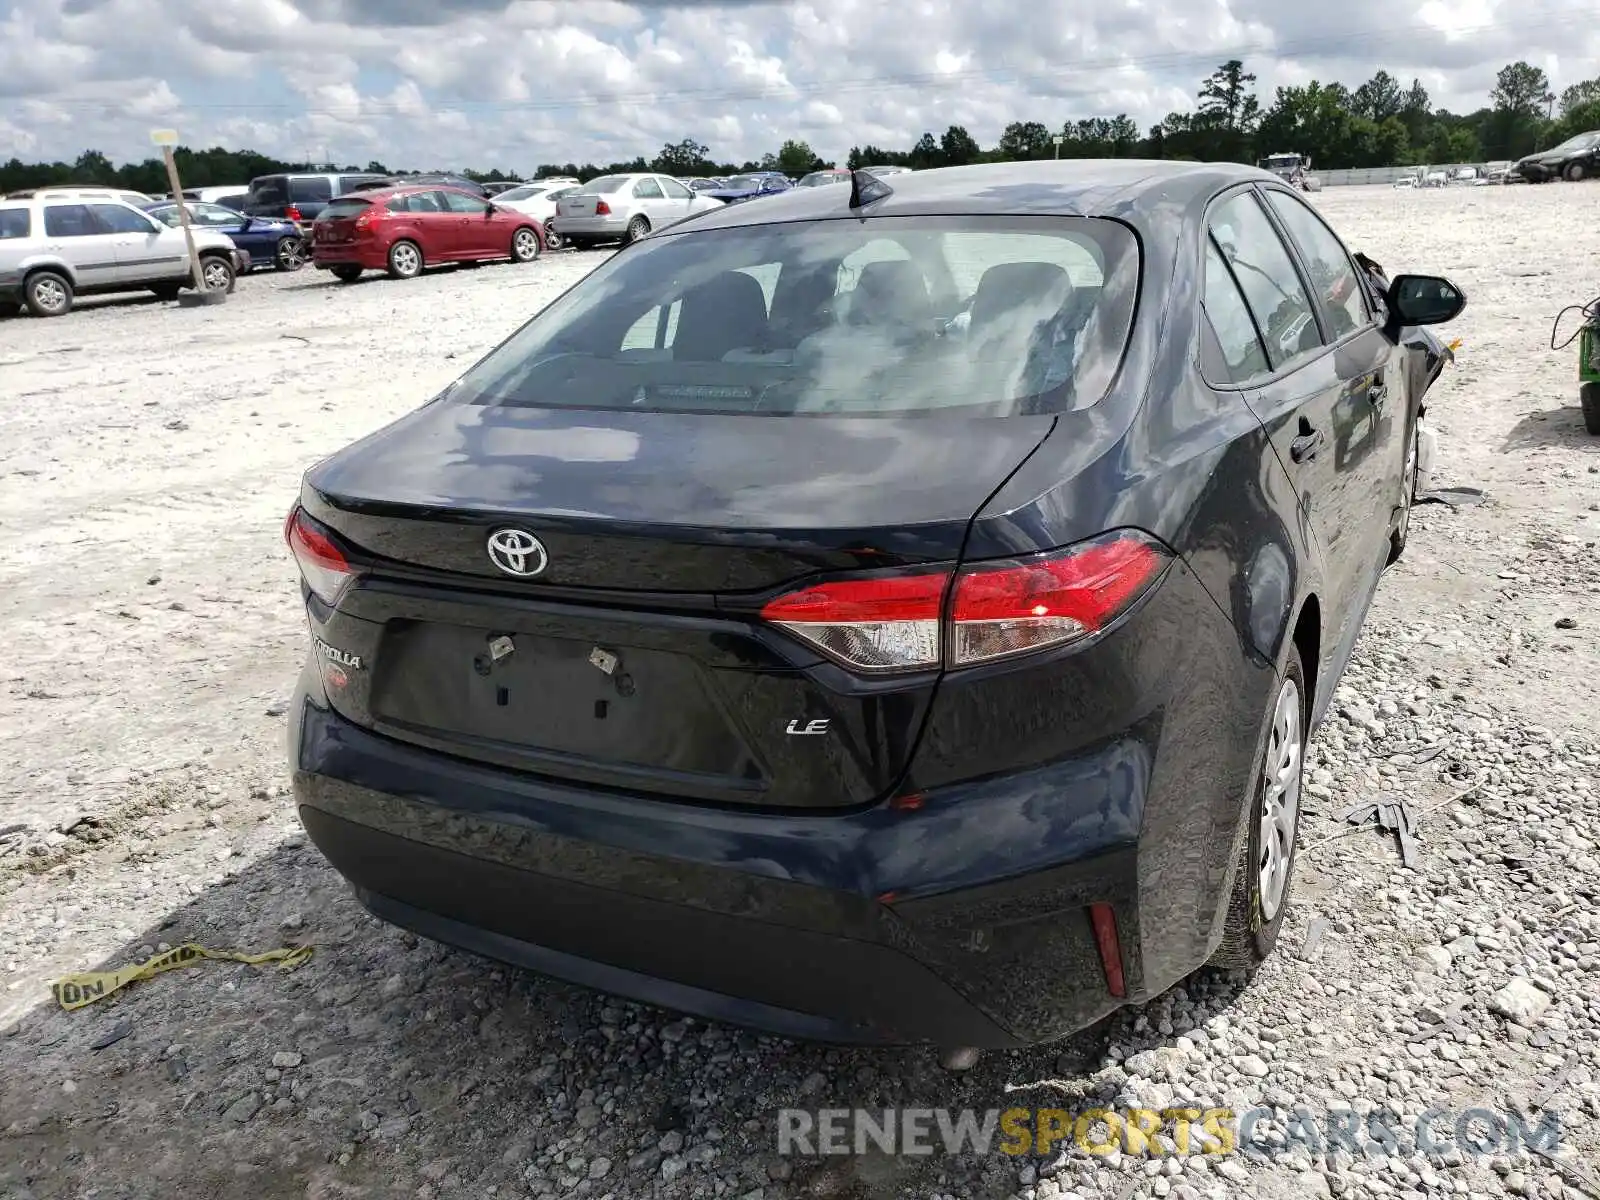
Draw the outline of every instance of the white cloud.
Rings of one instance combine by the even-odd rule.
[[[68,158],[91,146],[119,161],[146,157],[151,122],[177,124],[189,144],[222,144],[297,157],[311,150],[357,164],[374,158],[405,166],[533,168],[538,162],[603,162],[656,152],[663,143],[694,136],[722,160],[757,157],[789,137],[804,138],[826,158],[841,159],[853,143],[906,148],[922,133],[961,124],[988,146],[1011,119],[1063,120],[1127,112],[1144,128],[1171,110],[1190,108],[1199,81],[1218,61],[1242,50],[1265,105],[1278,84],[1337,79],[1354,86],[1380,66],[1406,81],[1419,76],[1440,106],[1467,112],[1484,104],[1496,69],[1517,57],[1545,67],[1557,89],[1595,74],[1600,37],[1582,0],[1533,0],[1538,8],[1490,0],[1398,10],[1373,0],[1314,6],[1291,0],[1114,0],[1106,6],[1043,0],[1020,11],[1013,5],[953,5],[944,0],[805,0],[790,4],[629,4],[600,0],[15,0],[0,26],[0,152]]]

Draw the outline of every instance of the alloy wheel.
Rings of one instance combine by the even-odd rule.
[[[306,261],[305,248],[302,239],[295,237],[287,237],[279,244],[277,256],[277,265],[280,270],[293,271],[300,269]]]
[[[408,243],[399,243],[392,249],[390,259],[397,272],[403,276],[408,277],[416,274],[420,268],[420,255],[416,249]]]
[[[227,265],[213,258],[205,263],[202,270],[202,277],[207,288],[211,290],[226,291],[231,281],[232,275]]]
[[[537,257],[539,248],[537,236],[530,229],[521,229],[515,235],[513,241],[513,255],[520,261],[530,261]]]
[[[1301,691],[1293,678],[1285,678],[1280,686],[1260,785],[1258,887],[1262,923],[1272,921],[1285,900],[1298,823],[1303,747]]]
[[[38,281],[34,286],[33,295],[39,307],[53,313],[60,311],[65,307],[68,297],[65,288],[52,277]]]

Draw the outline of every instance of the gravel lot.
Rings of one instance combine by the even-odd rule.
[[[988,1057],[967,1074],[942,1073],[930,1052],[841,1050],[783,1042],[615,1001],[423,943],[366,917],[300,834],[286,795],[282,706],[304,652],[304,626],[279,528],[305,465],[414,406],[604,256],[593,252],[342,287],[313,272],[247,277],[225,307],[186,311],[144,300],[91,302],[65,319],[0,321],[0,764],[0,1134],[0,1197],[766,1197],[1523,1196],[1600,1195],[1600,715],[1592,685],[1600,675],[1600,442],[1581,430],[1573,353],[1548,350],[1549,319],[1596,292],[1595,186],[1589,184],[1415,192],[1340,188],[1315,197],[1349,240],[1389,267],[1446,271],[1470,294],[1459,361],[1433,397],[1442,482],[1484,488],[1488,504],[1418,509],[1406,558],[1387,578],[1313,757],[1295,903],[1276,956],[1249,982],[1208,976],[1057,1047]],[[1091,1156],[778,1159],[774,1110],[786,1107],[1083,1105],[1092,1100],[1124,1105],[1339,1110],[1558,1112],[1566,1145],[1559,1163],[1534,1155],[1291,1153],[1264,1165],[1236,1158]],[[295,972],[217,962],[163,976],[77,1013],[56,1010],[46,985],[61,972],[124,964],[188,940],[250,950],[310,942],[317,953]],[[1348,805],[1390,791],[1422,808],[1416,870],[1402,868],[1394,837],[1340,823]]]

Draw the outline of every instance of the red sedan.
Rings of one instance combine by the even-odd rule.
[[[312,223],[312,261],[316,268],[331,271],[340,281],[351,282],[368,269],[384,269],[395,279],[415,278],[425,267],[454,262],[505,259],[526,263],[538,257],[545,245],[542,226],[538,220],[457,189],[435,185],[413,185],[359,192],[336,199]]]

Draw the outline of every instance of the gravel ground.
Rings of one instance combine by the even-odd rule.
[[[282,706],[304,651],[304,628],[278,527],[306,464],[417,404],[603,256],[589,253],[342,288],[313,273],[247,278],[222,309],[189,311],[139,300],[92,303],[64,320],[0,322],[0,628],[7,650],[0,720],[0,1195],[22,1197],[792,1197],[1571,1196],[1600,1193],[1600,713],[1588,688],[1600,674],[1600,442],[1581,431],[1572,353],[1547,350],[1549,318],[1598,289],[1585,269],[1600,252],[1591,185],[1448,190],[1333,189],[1314,198],[1350,240],[1391,269],[1444,270],[1470,293],[1460,360],[1433,397],[1442,482],[1484,488],[1487,504],[1418,509],[1406,559],[1388,575],[1313,755],[1295,904],[1275,957],[1249,981],[1207,975],[1058,1046],[986,1057],[969,1073],[945,1074],[929,1052],[839,1050],[753,1036],[528,976],[408,937],[365,916],[299,833],[286,793]],[[778,1158],[775,1109],[859,1106],[1083,1107],[1088,1104],[1272,1108],[1279,1145],[1297,1105],[1319,1122],[1342,1112],[1490,1109],[1561,1120],[1564,1151],[1488,1156],[1293,1150],[1261,1163],[1236,1157],[1107,1155]],[[295,971],[218,962],[166,975],[75,1013],[56,1009],[46,987],[61,972],[124,964],[184,941],[252,950],[309,942],[317,952]],[[1422,810],[1415,869],[1402,867],[1394,837],[1341,823],[1343,809],[1384,792],[1404,795]]]

